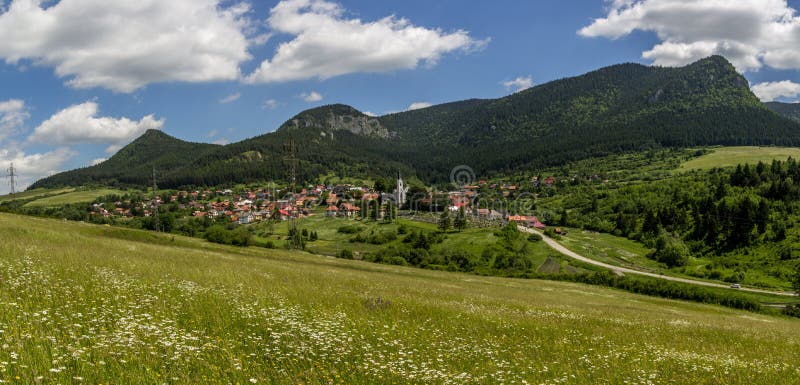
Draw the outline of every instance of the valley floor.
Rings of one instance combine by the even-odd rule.
[[[676,384],[797,384],[800,380],[796,359],[800,350],[799,321],[686,302],[659,299],[580,284],[484,277],[365,263],[278,250],[226,247],[191,238],[2,214],[0,218],[0,380],[4,383],[162,383],[181,384],[320,383],[397,383]]]

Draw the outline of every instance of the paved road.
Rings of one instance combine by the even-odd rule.
[[[795,294],[790,292],[774,291],[750,288],[731,289],[729,285],[709,282],[669,276],[647,272],[607,264],[578,254],[568,249],[553,239],[546,236],[542,233],[533,229],[523,226],[517,226],[522,232],[539,234],[547,245],[565,255],[574,259],[590,264],[606,268],[616,273],[627,274],[633,274],[651,277],[671,281],[703,286],[721,288],[725,288],[733,290],[765,294],[771,294],[785,296],[794,296]]]

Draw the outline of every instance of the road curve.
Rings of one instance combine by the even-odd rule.
[[[636,270],[628,268],[607,264],[578,254],[568,249],[553,239],[536,230],[520,225],[518,227],[520,231],[527,233],[540,235],[548,246],[565,255],[576,260],[608,269],[616,273],[627,274],[633,274],[651,277],[664,280],[684,283],[708,287],[723,288],[739,291],[744,291],[763,294],[769,294],[785,296],[794,296],[794,293],[781,291],[773,291],[743,287],[739,289],[732,289],[729,285],[669,276]]]

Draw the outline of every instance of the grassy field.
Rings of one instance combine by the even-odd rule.
[[[0,380],[4,383],[119,384],[298,384],[421,383],[444,384],[524,383],[547,384],[795,384],[800,381],[798,320],[767,316],[706,305],[660,299],[578,284],[483,277],[335,259],[296,252],[258,248],[241,249],[206,243],[202,240],[123,229],[0,214]]]
[[[680,168],[684,170],[695,169],[710,169],[716,167],[728,167],[746,163],[754,164],[760,161],[768,163],[771,163],[773,159],[784,161],[790,157],[797,159],[800,158],[800,148],[788,147],[744,147],[727,147],[713,148],[711,153],[692,159],[682,164]]]
[[[578,229],[567,229],[569,234],[558,241],[569,249],[592,259],[609,264],[631,268],[637,268],[653,272],[658,272],[662,270],[662,265],[646,256],[651,250],[640,243],[629,239],[604,233]]]
[[[114,194],[124,194],[124,191],[114,189],[103,188],[99,189],[87,189],[75,191],[67,191],[57,194],[49,194],[40,199],[34,200],[25,204],[28,207],[52,207],[61,206],[66,204],[83,203],[88,203],[93,201],[97,198],[102,196]]]
[[[75,191],[75,188],[62,188],[60,189],[35,189],[17,193],[12,195],[0,195],[0,202],[11,201],[21,199],[43,198],[45,197],[68,193]]]

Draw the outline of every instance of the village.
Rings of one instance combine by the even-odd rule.
[[[549,188],[558,182],[552,175],[540,181],[534,176],[529,186],[523,188],[512,184],[492,183],[482,180],[450,191],[416,190],[412,196],[399,175],[393,192],[382,192],[370,187],[347,184],[325,185],[321,184],[305,187],[293,194],[287,189],[271,187],[243,189],[215,189],[166,191],[152,199],[147,199],[144,194],[133,194],[123,197],[112,196],[100,198],[90,206],[90,215],[94,218],[112,220],[122,220],[140,217],[146,218],[154,216],[157,210],[180,213],[185,217],[248,225],[270,220],[275,221],[284,221],[316,215],[354,219],[380,219],[419,214],[435,214],[447,210],[454,214],[463,209],[471,221],[486,226],[494,226],[509,222],[515,222],[526,226],[544,229],[546,225],[534,215],[525,215],[524,210],[514,206],[513,200],[522,197],[535,197],[534,190],[541,187]]]

